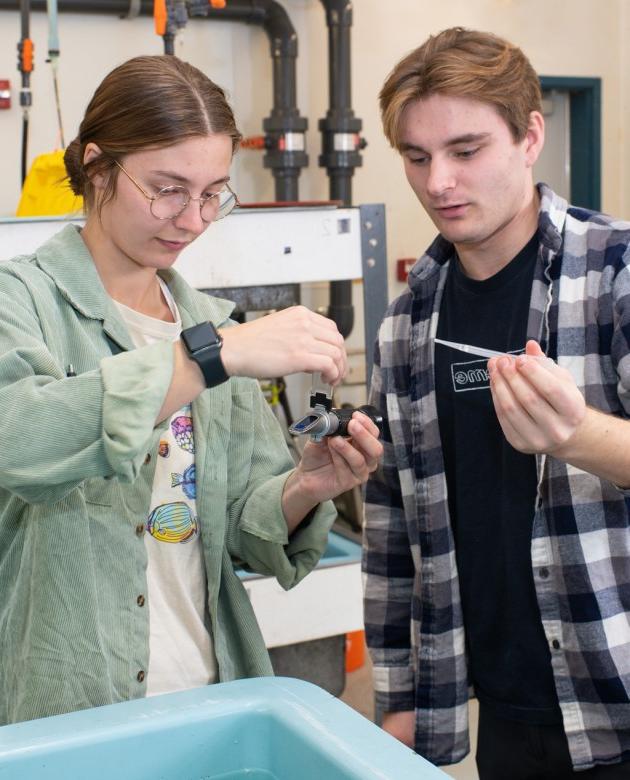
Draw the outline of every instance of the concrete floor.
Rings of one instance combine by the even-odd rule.
[[[366,660],[362,667],[346,675],[346,685],[340,699],[368,719],[374,722],[373,688],[371,674],[371,665],[367,651]],[[474,759],[474,747],[476,739],[478,709],[476,700],[472,700],[470,704],[471,739],[472,750],[470,754],[459,764],[441,768],[447,775],[456,780],[479,780]]]

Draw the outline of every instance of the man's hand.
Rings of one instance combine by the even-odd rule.
[[[493,358],[489,361],[490,384],[495,410],[506,439],[516,449],[525,453],[548,454],[623,488],[630,488],[630,421],[588,407],[571,374],[544,355],[536,342],[528,341],[525,355]]]
[[[412,749],[414,749],[415,735],[415,715],[414,711],[401,711],[399,712],[389,712],[383,714],[382,723],[382,729]]]
[[[560,457],[578,431],[585,419],[587,411],[585,401],[570,372],[557,366],[555,362],[546,357],[535,341],[528,341],[525,355],[492,358],[487,365],[491,378],[490,387],[495,408],[500,424],[506,438],[515,449],[525,453],[546,453]]]

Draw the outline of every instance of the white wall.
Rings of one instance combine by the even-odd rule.
[[[560,76],[595,76],[603,78],[603,209],[619,216],[630,218],[630,194],[625,170],[628,157],[625,127],[630,116],[627,74],[630,58],[624,45],[630,31],[630,15],[625,0],[466,0],[444,0],[440,3],[416,0],[355,0],[353,36],[353,108],[364,124],[364,134],[370,144],[363,153],[364,164],[354,177],[354,202],[386,202],[387,210],[391,298],[401,287],[394,282],[394,260],[399,257],[418,255],[431,239],[434,230],[413,199],[404,180],[399,159],[382,137],[377,109],[377,92],[394,63],[431,33],[455,24],[493,31],[521,45],[540,74]],[[261,133],[261,124],[271,107],[269,43],[265,34],[257,26],[193,19],[177,46],[177,53],[205,71],[229,91],[241,129],[247,135]],[[59,18],[61,46],[60,79],[66,138],[73,137],[89,97],[104,74],[122,60],[139,53],[159,53],[162,49],[151,19],[120,20],[114,16],[61,14]],[[311,165],[301,176],[301,197],[320,200],[328,196],[327,175],[316,165],[321,143],[317,123],[327,110],[327,36],[321,0],[283,0],[296,28],[299,40],[298,103],[301,114],[309,118],[308,147]],[[19,196],[21,119],[18,96],[19,74],[16,70],[16,45],[19,35],[19,13],[0,10],[0,78],[10,78],[14,87],[12,110],[0,112],[0,182],[0,216],[13,213]],[[32,35],[36,48],[36,70],[32,76],[34,103],[31,115],[30,156],[53,149],[58,142],[50,71],[45,62],[47,27],[43,13],[32,13]],[[273,198],[273,182],[269,171],[263,171],[261,152],[241,151],[234,165],[234,184],[244,200]]]

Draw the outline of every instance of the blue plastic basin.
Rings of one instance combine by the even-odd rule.
[[[327,547],[317,567],[333,566],[343,564],[360,562],[361,558],[361,545],[346,538],[335,532],[330,532]]]
[[[0,728],[0,779],[5,780],[194,780],[442,780],[447,776],[347,706],[312,684],[288,678],[259,678],[215,685],[188,691],[118,704],[17,724]]]

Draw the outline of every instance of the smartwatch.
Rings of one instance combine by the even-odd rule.
[[[223,341],[212,322],[205,322],[182,330],[181,337],[189,358],[198,364],[203,374],[207,388],[211,388],[224,382],[229,379],[222,362],[220,353]]]

